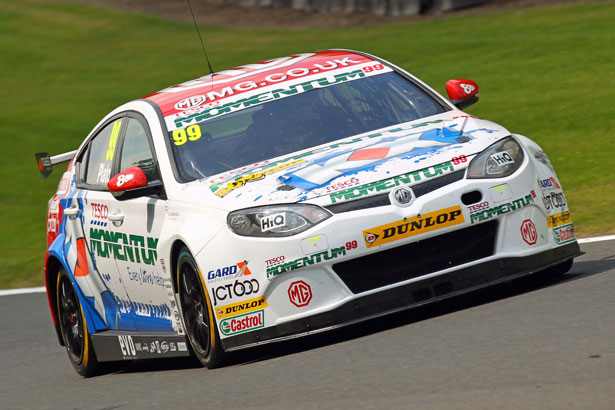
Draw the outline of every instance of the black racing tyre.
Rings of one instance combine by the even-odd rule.
[[[187,249],[183,248],[179,253],[177,265],[177,282],[179,301],[187,337],[190,343],[191,351],[201,364],[209,369],[217,367],[223,362],[224,355],[214,317],[210,299],[195,260]]]
[[[56,292],[58,319],[62,336],[67,352],[70,361],[77,373],[85,377],[89,377],[99,373],[101,370],[101,365],[98,361],[92,346],[91,339],[87,327],[87,323],[79,299],[68,274],[62,268],[58,275]]]

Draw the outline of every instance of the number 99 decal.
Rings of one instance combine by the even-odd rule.
[[[201,138],[202,134],[200,126],[197,124],[189,126],[185,129],[177,129],[173,132],[173,136],[174,144],[179,146],[185,144],[188,140],[195,141]]]
[[[352,240],[354,241],[347,242],[345,245],[346,250],[350,250],[355,249],[358,247],[358,244],[356,240]]]
[[[367,73],[384,69],[384,66],[381,64],[376,64],[372,66],[363,67],[363,71]]]
[[[458,164],[463,163],[467,162],[467,158],[465,155],[461,155],[458,157],[454,157],[450,160],[452,161],[454,165],[460,165]]]

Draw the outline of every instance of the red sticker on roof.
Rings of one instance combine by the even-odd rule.
[[[272,86],[310,75],[327,72],[373,61],[365,56],[345,51],[322,51],[324,52],[300,54],[268,60],[242,66],[201,77],[194,80],[173,86],[146,97],[160,106],[164,117],[176,114],[189,114],[191,110],[200,110],[208,106],[214,107],[223,99],[268,86]]]

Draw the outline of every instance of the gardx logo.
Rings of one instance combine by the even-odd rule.
[[[236,264],[222,268],[214,270],[210,270],[208,273],[208,280],[212,280],[217,278],[246,276],[251,274],[251,272],[248,268],[246,260],[242,262],[237,262]]]
[[[363,232],[365,242],[367,247],[380,245],[423,233],[459,224],[465,222],[460,206],[456,206],[433,212],[384,225],[372,228]]]

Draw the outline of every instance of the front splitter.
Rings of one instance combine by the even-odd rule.
[[[333,310],[274,326],[226,338],[221,341],[225,351],[232,351],[269,343],[282,341],[318,333],[357,323],[458,295],[542,271],[583,254],[575,240],[575,242],[529,256],[504,258],[489,261],[433,277],[357,298]]]

